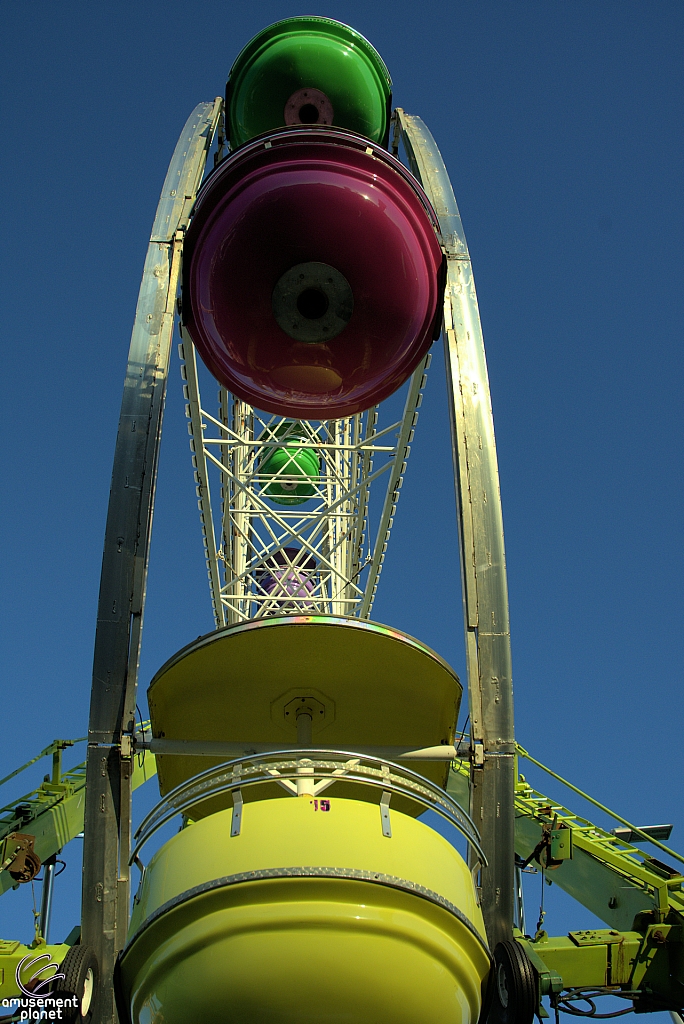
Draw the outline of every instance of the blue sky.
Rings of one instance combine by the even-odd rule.
[[[682,161],[684,10],[679,0],[506,2],[464,0],[426,5],[330,1],[315,11],[353,24],[375,44],[393,73],[395,102],[428,122],[449,167],[473,259],[489,365],[500,466],[510,590],[517,737],[536,756],[639,824],[674,821],[673,845],[684,848],[682,804],[682,318]],[[1,9],[4,144],[4,458],[2,514],[4,717],[0,778],[58,736],[82,736],[86,730],[101,550],[123,374],[145,248],[161,184],[178,134],[195,103],[222,94],[232,59],[260,27],[307,9],[279,2],[59,3],[6,0]],[[441,354],[437,351],[373,617],[424,639],[465,677],[452,479]],[[141,674],[141,689],[168,655],[212,626],[176,363],[172,364],[155,522]],[[68,868],[56,901],[54,939],[77,919],[78,857],[67,847]],[[2,937],[29,937],[26,892],[3,899]],[[588,915],[563,904],[546,924],[554,932],[582,926]]]

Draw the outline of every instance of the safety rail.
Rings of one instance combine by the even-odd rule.
[[[135,833],[135,846],[129,862],[140,864],[139,853],[154,833],[175,816],[208,799],[229,792],[233,794],[233,818],[231,834],[238,835],[242,804],[242,787],[277,783],[290,795],[316,798],[336,782],[352,783],[382,791],[380,806],[383,830],[389,827],[389,799],[394,795],[411,800],[426,810],[434,811],[456,828],[476,852],[481,865],[487,866],[476,827],[466,811],[433,782],[403,766],[371,756],[351,752],[307,748],[305,755],[300,748],[282,750],[260,755],[246,755],[202,772],[174,788],[148,814]]]

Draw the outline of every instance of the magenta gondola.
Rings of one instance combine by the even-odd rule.
[[[441,271],[443,260],[435,214],[417,182],[396,158],[368,140],[338,129],[287,129],[251,142],[219,166],[204,185],[187,238],[184,261],[183,321],[211,374],[234,394],[263,411],[305,419],[343,417],[365,410],[393,393],[410,375],[438,333],[441,320]]]

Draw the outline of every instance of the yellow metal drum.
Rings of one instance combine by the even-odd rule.
[[[220,1024],[469,1024],[479,1017],[482,987],[490,965],[482,917],[469,870],[457,850],[425,823],[391,810],[391,838],[383,834],[378,805],[362,801],[336,798],[334,786],[323,801],[299,797],[256,801],[245,806],[240,834],[231,837],[231,811],[218,812],[186,827],[163,846],[148,865],[133,914],[129,940],[120,965],[121,1001],[131,1009],[132,1024]]]
[[[354,752],[366,748],[411,750],[453,743],[461,693],[458,677],[438,655],[405,633],[356,619],[306,615],[274,617],[216,631],[186,647],[157,673],[148,692],[154,738],[166,741],[224,742],[245,751],[235,762],[219,768],[219,759],[161,749],[157,759],[162,802],[143,823],[137,849],[174,813],[189,815],[186,826],[157,852],[144,873],[118,975],[120,1014],[134,1024],[427,1024],[471,1024],[478,1019],[490,958],[471,872],[455,847],[417,817],[429,806],[456,823],[477,847],[472,827],[444,793],[449,768],[448,761],[406,763],[402,766]],[[307,717],[307,739],[296,722]],[[258,745],[272,753],[255,754]]]

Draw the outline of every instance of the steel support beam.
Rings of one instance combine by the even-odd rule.
[[[111,977],[117,952],[123,947],[128,920],[129,896],[128,862],[130,839],[131,755],[134,726],[137,678],[157,466],[183,237],[221,110],[221,99],[198,105],[186,123],[169,166],[150,239],[132,333],[117,438],[106,527],[98,609],[89,723],[82,903],[82,941],[94,949],[100,965],[100,988],[94,1009],[93,1024],[113,1024],[116,1020]]]
[[[48,938],[51,916],[53,891],[56,863],[56,854],[54,854],[43,862],[43,877],[40,909],[38,923],[38,930],[41,936],[45,939],[46,943],[50,940]]]
[[[459,528],[473,765],[471,780],[471,815],[480,832],[489,867],[482,874],[482,906],[490,945],[511,937],[514,917],[514,826],[515,754],[508,599],[498,472],[490,394],[481,326],[470,258],[456,201],[446,168],[431,133],[419,118],[398,110],[395,139],[401,134],[413,173],[419,178],[438,215],[448,266],[444,313],[444,337]]]

